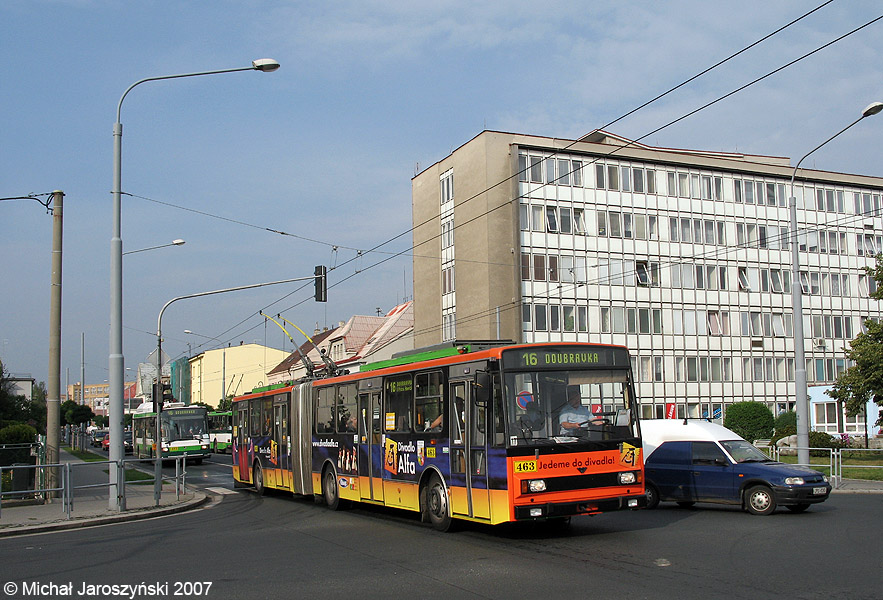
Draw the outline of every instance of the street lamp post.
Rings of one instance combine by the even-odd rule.
[[[797,428],[798,464],[809,464],[809,408],[804,340],[802,293],[802,285],[800,281],[799,260],[799,242],[796,198],[794,194],[794,183],[797,171],[804,159],[865,118],[883,111],[883,102],[874,102],[863,110],[861,116],[803,156],[795,166],[790,183],[790,210],[791,234],[793,323],[793,329],[795,352],[795,396]]]
[[[252,70],[271,72],[279,68],[279,63],[271,59],[257,59],[248,67],[189,73],[146,78],[133,83],[122,95],[118,104],[113,132],[114,139],[113,156],[113,233],[111,241],[110,262],[111,266],[110,313],[110,348],[109,357],[110,393],[110,418],[109,431],[111,438],[108,457],[112,461],[119,461],[124,458],[123,429],[123,386],[124,361],[122,341],[122,258],[121,221],[121,152],[122,126],[120,118],[122,104],[128,93],[139,84],[152,81]],[[124,510],[125,506],[117,487],[117,475],[114,469],[109,469],[109,507],[113,510]]]
[[[226,346],[224,346],[224,342],[216,338],[195,333],[190,330],[184,330],[185,334],[194,335],[217,341],[222,344],[222,371],[221,369],[222,377],[222,386],[221,403],[226,399],[226,378],[225,374],[226,354]],[[202,378],[200,378],[200,390],[203,386]]]

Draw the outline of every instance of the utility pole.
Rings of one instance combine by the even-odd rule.
[[[57,464],[59,459],[60,400],[60,361],[61,327],[62,275],[63,207],[64,192],[57,190],[52,192],[53,236],[53,243],[51,260],[50,307],[50,332],[47,398],[47,438],[46,459],[48,464]],[[58,468],[50,468],[48,475],[48,489],[58,488]],[[56,492],[51,492],[50,497],[56,496]]]

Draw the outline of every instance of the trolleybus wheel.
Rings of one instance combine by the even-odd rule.
[[[262,470],[260,464],[257,462],[255,462],[253,468],[253,482],[254,488],[258,495],[264,496],[266,492]]]
[[[426,504],[425,509],[429,516],[430,521],[436,530],[444,532],[450,530],[452,525],[453,520],[451,516],[447,492],[442,482],[437,475],[433,475],[430,479],[425,491],[425,500]]]
[[[324,472],[322,480],[323,481],[322,490],[326,505],[331,510],[336,511],[341,509],[341,501],[338,486],[335,475],[334,470],[329,467]]]

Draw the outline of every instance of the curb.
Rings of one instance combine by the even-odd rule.
[[[209,495],[200,491],[195,491],[193,499],[183,503],[157,508],[152,507],[139,509],[128,510],[122,513],[106,516],[77,518],[38,525],[22,525],[0,528],[0,538],[56,531],[145,519],[170,515],[190,510],[201,506],[209,501]]]

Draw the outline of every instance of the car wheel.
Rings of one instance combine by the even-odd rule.
[[[769,487],[758,485],[748,489],[745,494],[745,507],[751,514],[763,516],[771,514],[776,509],[776,502]]]
[[[645,488],[646,504],[646,509],[654,509],[658,506],[659,502],[659,493],[657,489],[654,485],[648,483]]]
[[[801,513],[805,511],[805,510],[809,508],[810,504],[806,503],[799,503],[801,504],[789,505],[785,507],[793,513]]]

